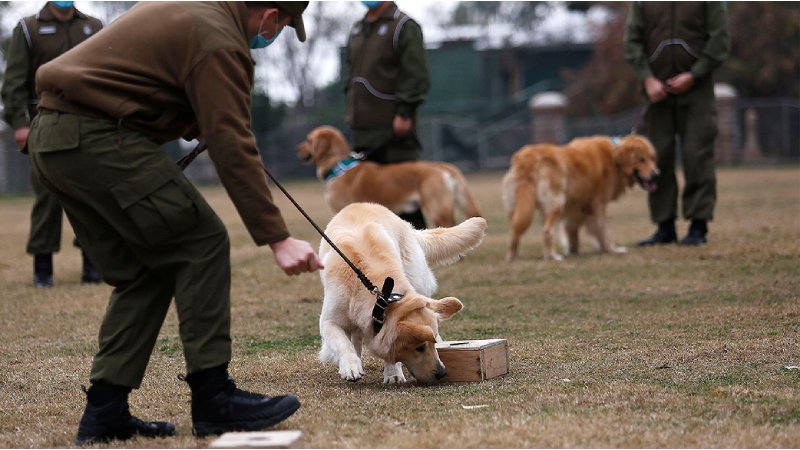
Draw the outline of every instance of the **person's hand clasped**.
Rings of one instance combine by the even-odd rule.
[[[651,76],[646,78],[644,82],[646,92],[649,99],[652,103],[657,103],[664,100],[668,94],[667,86],[657,78]]]
[[[666,81],[667,91],[672,94],[679,95],[684,93],[688,91],[694,84],[694,76],[689,72],[683,72],[673,77]]]
[[[324,267],[318,256],[308,242],[290,237],[270,245],[275,259],[279,266],[286,274],[291,276],[323,269]]]

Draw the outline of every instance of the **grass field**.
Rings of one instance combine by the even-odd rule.
[[[366,377],[353,384],[340,379],[335,368],[318,363],[318,321],[322,292],[318,274],[287,277],[276,267],[268,248],[255,248],[222,188],[203,190],[229,229],[232,244],[234,357],[230,371],[242,388],[267,393],[296,393],[304,406],[277,429],[301,429],[306,447],[349,448],[602,447],[797,447],[800,442],[800,368],[800,330],[800,168],[719,169],[717,217],[710,225],[709,245],[693,248],[674,246],[640,249],[631,244],[652,232],[643,191],[632,191],[610,207],[608,231],[614,241],[631,246],[625,255],[600,255],[586,245],[583,254],[555,264],[541,261],[540,218],[522,242],[520,260],[505,264],[506,222],[499,200],[500,173],[471,174],[467,177],[490,226],[483,244],[459,264],[438,270],[440,296],[455,295],[466,305],[463,312],[441,326],[445,339],[505,338],[509,341],[511,373],[486,382],[428,387],[382,385],[382,362],[370,356],[365,361]],[[70,448],[85,401],[80,385],[86,385],[98,329],[111,288],[80,285],[80,252],[70,245],[73,234],[66,224],[61,252],[55,257],[56,288],[43,290],[31,288],[32,259],[24,253],[31,197],[0,199],[3,230],[0,234],[0,447]],[[174,421],[180,434],[177,438],[112,443],[113,448],[206,448],[212,440],[191,438],[189,387],[175,377],[185,371],[173,308],[162,330],[142,388],[131,394],[131,411],[142,418]],[[287,187],[322,226],[331,216],[321,197],[321,184],[308,181],[287,183]],[[274,193],[295,236],[319,243],[317,234],[275,189]],[[686,222],[679,222],[679,235],[686,233]]]

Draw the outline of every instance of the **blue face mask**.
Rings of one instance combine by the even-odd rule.
[[[65,10],[69,9],[73,6],[74,2],[75,1],[52,1],[53,6],[60,10]]]
[[[384,2],[380,1],[362,1],[362,4],[368,8],[369,9],[373,9],[379,6]]]
[[[262,36],[261,32],[263,25],[263,21],[259,28],[257,35],[250,39],[250,49],[259,49],[267,47],[275,41],[281,33],[282,29],[279,29],[271,38],[266,38]],[[278,17],[276,13],[276,29],[278,25]]]

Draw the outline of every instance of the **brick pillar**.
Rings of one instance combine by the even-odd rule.
[[[714,87],[714,91],[716,99],[718,120],[718,135],[715,144],[715,161],[724,164],[733,162],[739,159],[736,153],[739,133],[739,127],[736,114],[736,101],[738,97],[737,93],[734,87],[730,85],[722,83],[717,83]]]
[[[531,143],[541,143],[564,144],[567,138],[566,132],[565,119],[567,100],[565,96],[557,92],[543,92],[532,97],[528,104],[531,114],[531,128],[532,132]]]

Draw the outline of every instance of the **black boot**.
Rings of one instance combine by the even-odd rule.
[[[36,254],[34,257],[34,276],[33,285],[38,288],[45,287],[53,287],[53,267],[52,254]]]
[[[276,424],[291,416],[300,406],[299,400],[291,395],[271,397],[238,389],[232,379],[228,376],[227,365],[224,365],[187,375],[186,380],[192,389],[192,409],[193,435],[201,437],[232,431],[253,431],[260,430]]]
[[[418,208],[414,211],[409,213],[402,213],[398,214],[399,217],[408,222],[411,223],[414,228],[418,230],[425,230],[427,227],[424,216],[420,208]]]
[[[99,383],[95,383],[86,391],[87,397],[87,405],[80,421],[75,443],[81,445],[103,442],[107,442],[114,439],[126,440],[136,435],[148,437],[166,437],[175,435],[175,426],[168,422],[145,422],[131,415],[129,411],[128,398],[129,388]]]
[[[666,221],[659,224],[657,231],[649,238],[638,242],[637,246],[650,246],[658,244],[662,244],[673,243],[677,241],[677,237],[674,221]]]
[[[687,245],[691,246],[704,244],[707,243],[707,222],[703,220],[692,220],[686,237],[679,242],[680,245]]]
[[[97,284],[101,282],[102,280],[100,273],[97,271],[85,252],[82,252],[83,264],[82,274],[81,279],[81,283],[90,283]]]

